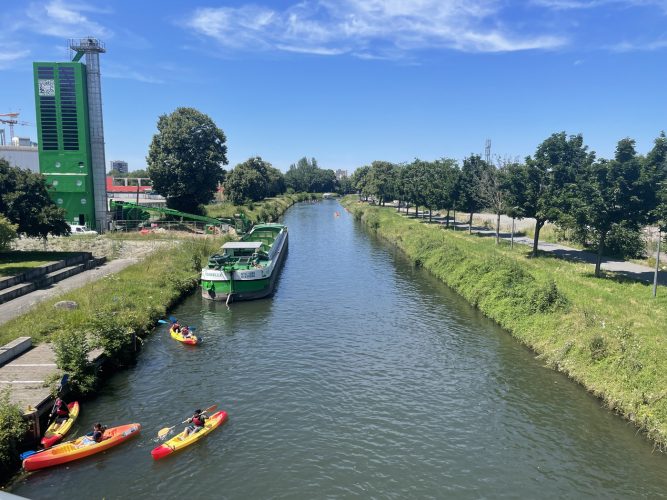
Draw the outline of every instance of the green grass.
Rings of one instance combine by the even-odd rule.
[[[65,252],[47,252],[25,251],[12,251],[10,252],[0,252],[0,277],[4,277],[17,275],[48,263],[64,259],[73,254]]]
[[[70,329],[87,330],[96,315],[110,315],[139,334],[149,332],[155,324],[181,296],[195,289],[198,284],[201,268],[210,254],[218,248],[226,238],[186,239],[175,247],[158,250],[139,263],[70,292],[39,304],[28,313],[5,324],[0,331],[0,346],[22,335],[30,335],[36,343],[44,341],[58,331]],[[78,303],[78,308],[73,310],[54,309],[53,304],[62,300],[71,300]]]
[[[367,206],[347,197],[343,202],[360,220],[376,231],[378,235],[402,249],[415,264],[426,268],[537,353],[546,365],[565,373],[646,432],[657,443],[664,446],[667,442],[667,291],[661,288],[656,299],[651,297],[651,285],[609,277],[604,279],[595,278],[592,265],[575,263],[547,256],[529,258],[530,248],[516,244],[512,251],[507,245],[495,245],[493,239],[470,236],[466,232],[446,230],[399,216],[394,210]]]
[[[255,223],[260,222],[275,222],[289,207],[298,202],[313,199],[321,198],[321,194],[296,193],[283,195],[273,198],[267,198],[261,201],[239,206],[226,202],[206,206],[206,214],[211,217],[232,217],[236,214],[240,213],[244,213],[246,217]]]

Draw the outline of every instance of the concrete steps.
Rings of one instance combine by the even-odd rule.
[[[80,273],[98,266],[106,261],[106,257],[94,258],[87,251],[64,260],[48,264],[14,277],[6,278],[0,282],[0,304],[7,302],[41,288],[45,288],[53,284]]]

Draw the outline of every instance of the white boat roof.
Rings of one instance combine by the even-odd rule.
[[[258,249],[262,246],[262,242],[253,241],[249,242],[235,241],[237,242],[228,242],[224,244],[222,248],[225,249]]]

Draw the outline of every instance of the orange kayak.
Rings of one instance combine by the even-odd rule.
[[[89,443],[91,439],[86,436],[60,444],[46,450],[39,452],[28,457],[23,462],[23,468],[27,471],[33,471],[77,460],[106,450],[124,442],[134,436],[139,434],[141,427],[140,423],[134,423],[107,429],[103,435],[102,441]]]

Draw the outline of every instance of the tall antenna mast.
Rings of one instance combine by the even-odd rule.
[[[485,146],[485,160],[490,166],[491,162],[491,139],[486,139]]]

